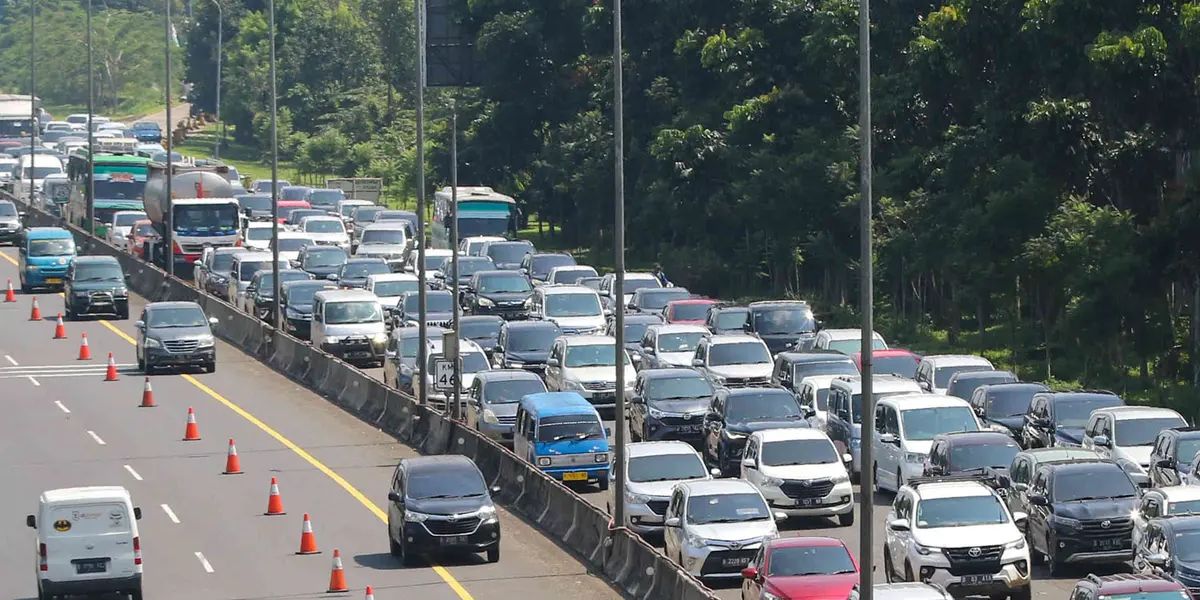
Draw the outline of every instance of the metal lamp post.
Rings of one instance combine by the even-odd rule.
[[[30,60],[29,64],[30,76],[30,108],[31,112],[30,147],[30,156],[28,182],[28,203],[30,208],[34,207],[35,193],[34,180],[36,160],[36,141],[39,128],[36,93],[35,58],[36,53],[35,38],[35,26],[36,0],[30,0]]]
[[[417,380],[412,387],[419,403],[426,404],[427,360],[427,327],[426,318],[427,296],[427,284],[425,268],[425,225],[427,214],[425,192],[424,105],[425,71],[425,0],[414,0],[417,31],[416,40],[417,50],[416,89],[416,185],[418,221],[417,226],[417,264],[416,269],[418,280],[418,315]]]
[[[623,132],[623,76],[621,0],[613,0],[613,16],[614,146],[614,225],[615,275],[613,293],[616,300],[614,331],[615,336],[616,394],[615,411],[616,447],[614,455],[614,525],[622,528],[625,524],[624,492],[625,488],[625,450],[626,439],[625,398],[624,330],[623,281],[625,273],[624,222],[624,174],[623,165],[624,155]]]
[[[873,495],[875,475],[873,446],[875,411],[872,376],[873,324],[872,189],[872,132],[870,88],[870,29],[869,0],[859,0],[859,19],[860,177],[861,306],[862,316],[861,363],[862,395],[864,402],[861,430],[861,462],[860,493],[862,504],[860,520],[860,600],[872,600],[874,567],[874,508]]]
[[[88,85],[87,110],[88,112],[87,121],[88,135],[87,139],[88,157],[88,172],[86,178],[85,198],[86,202],[86,220],[90,228],[94,222],[94,178],[95,172],[94,159],[95,155],[93,127],[94,97],[93,51],[92,38],[92,27],[93,5],[92,0],[88,0],[86,18],[87,73]]]
[[[220,153],[221,147],[225,142],[225,125],[221,118],[222,57],[223,55],[223,9],[220,0],[212,0],[218,12],[218,27],[216,57],[216,86],[215,115],[221,129],[221,133],[214,147],[214,158],[220,158]]]
[[[276,54],[276,44],[275,39],[276,33],[274,0],[270,0],[268,4],[269,9],[270,69],[271,144],[272,148],[271,160],[272,242],[273,307],[272,322],[277,330],[281,329],[279,261],[278,180],[278,148],[277,125]]]
[[[165,0],[165,23],[164,27],[165,43],[165,66],[166,134],[166,178],[165,185],[168,202],[165,221],[163,250],[165,254],[166,271],[170,275],[174,276],[174,250],[175,244],[174,240],[173,195],[172,185],[174,168],[173,153],[172,85],[171,76],[171,4],[173,0]]]

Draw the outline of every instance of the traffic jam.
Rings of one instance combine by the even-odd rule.
[[[875,598],[1032,598],[1033,566],[1080,578],[1070,598],[1188,598],[1200,591],[1200,432],[1172,409],[1130,405],[1111,391],[1057,389],[1021,379],[978,355],[918,355],[873,332],[873,462],[863,462],[861,330],[824,327],[816,307],[795,298],[731,304],[673,284],[661,268],[626,272],[620,296],[615,275],[516,237],[517,202],[485,186],[436,190],[429,248],[418,249],[419,215],[380,204],[379,186],[350,194],[334,184],[320,189],[279,180],[275,205],[269,179],[244,186],[235,169],[210,160],[180,159],[171,167],[175,196],[168,200],[161,146],[105,146],[93,159],[111,168],[102,185],[127,202],[95,207],[95,222],[87,223],[81,190],[87,169],[40,170],[28,145],[3,149],[17,160],[3,178],[16,193],[132,255],[173,269],[199,288],[268,323],[278,311],[284,329],[434,407],[453,414],[548,474],[582,492],[606,492],[605,508],[623,505],[624,526],[644,536],[690,573],[717,587],[740,587],[742,599],[848,598],[857,594],[858,558],[839,538],[788,533],[815,519],[843,529],[855,526],[859,477],[870,468],[877,493],[891,503],[882,526],[883,556]],[[0,200],[0,237],[19,247],[20,291],[62,290],[66,318],[131,318],[126,275],[112,257],[79,255],[68,229],[24,226],[22,206]],[[217,370],[211,321],[195,303],[150,303],[138,317],[137,368]],[[130,559],[140,573],[136,508],[125,490],[48,491],[29,524],[45,537],[73,526],[58,516],[75,504],[100,501],[133,541]],[[610,420],[623,409],[628,430],[623,497],[612,495],[615,439]],[[408,464],[406,476],[457,468],[474,486],[470,464]],[[445,373],[446,357],[457,354],[462,368],[456,391]],[[394,555],[406,556],[405,538],[389,530]],[[132,566],[116,590],[141,588]],[[462,238],[452,249],[445,232],[455,217]],[[500,543],[469,546],[498,561]],[[65,163],[87,162],[86,148],[75,145]],[[623,348],[614,339],[617,312],[624,314]],[[68,179],[69,192],[50,195],[56,177]],[[79,575],[104,566],[77,563]],[[493,516],[490,498],[476,508]]]

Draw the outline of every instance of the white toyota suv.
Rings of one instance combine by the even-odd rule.
[[[755,485],[773,508],[786,512],[789,516],[808,517],[836,517],[839,525],[844,527],[854,524],[854,505],[852,488],[846,466],[851,460],[850,454],[839,453],[830,439],[823,431],[808,428],[763,429],[751,434],[746,444],[741,465],[741,478]]]
[[[719,479],[707,481],[686,482],[675,485],[667,508],[664,533],[665,553],[692,575],[701,578],[740,578],[742,569],[749,565],[763,543],[778,536],[776,521],[786,519],[786,513],[772,513],[760,492],[748,482],[737,479]]]
[[[771,354],[765,342],[758,338],[742,334],[716,335],[702,340],[696,348],[691,364],[716,386],[727,387],[736,387],[768,385],[774,366]]]
[[[994,490],[980,481],[965,477],[916,478],[899,490],[887,517],[883,570],[888,581],[920,581],[940,585],[956,597],[978,595],[1025,600],[1031,599],[1030,556],[1024,535],[1020,529],[1027,517],[1024,512],[1011,513],[1004,502]]]

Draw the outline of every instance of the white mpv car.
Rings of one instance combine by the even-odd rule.
[[[836,517],[839,525],[845,527],[854,524],[854,506],[853,493],[846,465],[851,459],[850,454],[839,454],[833,443],[823,431],[805,428],[759,430],[748,438],[741,464],[741,478],[753,484],[764,496],[772,508],[786,512],[789,516],[812,517]]]
[[[786,519],[786,513],[773,513],[759,491],[746,481],[735,479],[718,479],[709,481],[687,482],[676,485],[667,508],[664,533],[665,554],[694,576],[704,578],[737,578],[761,548],[763,543],[778,536],[776,521]]]

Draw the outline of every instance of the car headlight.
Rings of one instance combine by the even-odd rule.
[[[128,291],[126,287],[116,288],[113,292],[114,296],[119,297],[123,297],[128,295]]]
[[[941,548],[937,547],[927,546],[922,545],[918,543],[914,542],[915,549],[920,555],[927,556],[932,554],[941,552]]]
[[[304,318],[302,314],[290,307],[285,307],[285,314],[286,318],[293,319],[299,319]]]
[[[484,409],[482,413],[482,419],[485,423],[494,425],[499,423],[498,417],[496,415],[492,410],[488,409]]]
[[[1082,525],[1080,520],[1058,515],[1054,515],[1054,521],[1055,523],[1069,529],[1079,529]]]
[[[214,344],[214,338],[211,336],[207,336],[198,339],[198,347],[203,348],[212,347]]]
[[[660,419],[664,417],[665,413],[651,405],[647,404],[647,409],[649,416],[656,419]]]
[[[577,390],[581,391],[584,390],[583,385],[579,382],[572,380],[564,380],[564,388],[571,390]]]
[[[850,478],[849,478],[848,474],[843,473],[835,476],[831,478],[832,483],[837,484],[848,482]]]
[[[27,265],[26,270],[32,272],[36,272],[39,268],[35,265],[29,264],[31,265]]]
[[[1117,462],[1126,472],[1132,475],[1145,475],[1146,471],[1142,466],[1128,459],[1119,459]]]
[[[905,458],[906,462],[910,463],[919,464],[923,464],[928,455],[914,452],[905,452]]]
[[[1025,539],[1023,537],[1016,540],[1005,545],[1006,549],[1010,549],[1019,550],[1024,549],[1026,545]]]
[[[478,297],[477,302],[480,307],[494,307],[495,303],[491,300],[485,297]]]
[[[488,505],[479,509],[477,516],[487,522],[494,522],[496,519],[496,510],[494,505]]]
[[[600,463],[608,463],[608,457],[607,453],[596,453],[594,457],[594,462],[599,464]]]
[[[337,336],[330,336],[325,338],[325,343],[330,344],[339,344],[342,340],[342,338]]]
[[[376,333],[371,338],[374,343],[379,344],[385,344],[388,339],[388,335],[385,333]]]
[[[144,341],[144,346],[147,348],[161,348],[162,344],[157,339],[148,337]]]
[[[524,362],[517,360],[510,359],[506,359],[507,366],[514,368],[521,368],[525,366]]]
[[[629,504],[647,504],[652,499],[648,496],[639,494],[629,493],[627,492],[625,495],[626,502]]]
[[[770,487],[778,487],[783,484],[783,480],[779,478],[772,477],[766,476],[768,477],[763,477],[762,481],[763,485]]]
[[[407,522],[420,523],[424,522],[428,519],[428,515],[421,513],[410,511],[406,511],[404,515],[404,520]]]
[[[547,457],[537,457],[537,465],[540,467],[549,467],[551,464],[551,458]]]
[[[761,600],[783,600],[783,599],[767,591],[763,591],[761,595]]]

